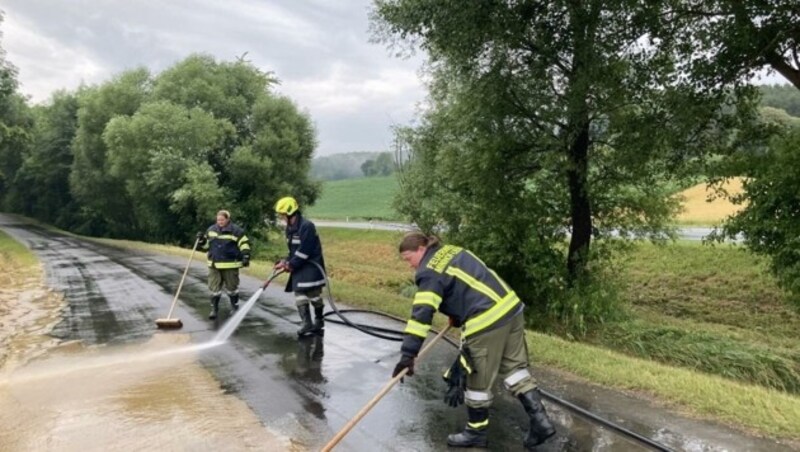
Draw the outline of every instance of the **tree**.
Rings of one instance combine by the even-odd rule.
[[[743,83],[766,68],[781,74],[792,86],[762,88],[764,104],[796,112],[794,103],[800,94],[800,11],[795,0],[757,0],[744,2],[733,0],[693,0],[688,2],[675,0],[674,5],[678,24],[686,30],[679,49],[688,63],[689,76],[699,85],[712,86],[728,83]],[[724,162],[724,176],[744,176],[743,193],[731,198],[734,203],[743,205],[743,209],[724,224],[722,230],[713,238],[743,236],[745,245],[755,253],[767,256],[780,283],[791,291],[798,306],[800,298],[800,245],[797,238],[800,231],[800,213],[797,202],[797,167],[799,154],[797,120],[774,110],[762,109],[762,127],[755,136],[749,137],[753,130],[740,131],[742,149]]]
[[[675,59],[677,30],[662,2],[593,1],[445,2],[430,0],[377,0],[374,21],[380,38],[395,45],[410,40],[429,53],[431,77],[431,108],[417,130],[404,130],[398,138],[411,158],[402,177],[398,207],[421,225],[444,222],[450,235],[481,252],[531,296],[548,296],[544,291],[560,287],[563,275],[556,266],[563,258],[567,285],[575,285],[587,275],[590,261],[613,243],[604,239],[613,235],[657,237],[669,231],[668,224],[675,206],[667,195],[667,182],[679,178],[726,142],[726,128],[748,112],[746,92],[731,92],[728,85],[699,89],[685,79]],[[561,243],[570,240],[565,253]],[[601,247],[592,247],[593,237]]]
[[[78,92],[78,126],[73,144],[74,159],[70,175],[71,192],[81,206],[81,224],[78,228],[79,232],[95,235],[108,235],[131,238],[143,238],[131,216],[133,201],[126,192],[123,181],[109,171],[107,146],[103,138],[106,126],[115,116],[133,116],[139,108],[150,96],[152,80],[149,71],[143,68],[122,72],[111,80],[96,87],[84,88]]]
[[[15,185],[20,187],[15,202],[15,209],[25,214],[69,230],[75,224],[78,208],[70,192],[69,175],[73,160],[72,144],[77,126],[78,99],[74,94],[60,91],[53,94],[47,105],[34,107],[35,127],[32,132],[33,138],[30,152],[21,167],[15,180]]]
[[[754,253],[766,256],[770,259],[770,266],[780,285],[789,291],[793,302],[800,310],[800,197],[800,125],[783,126],[783,131],[772,138],[764,152],[752,154],[746,161],[742,193],[731,198],[735,204],[743,205],[743,209],[725,223],[723,229],[716,238],[743,236],[745,245]]]
[[[714,84],[751,79],[757,71],[768,68],[777,72],[798,89],[800,88],[800,10],[796,0],[672,0],[675,23],[684,28],[680,49],[696,80]]]
[[[376,158],[365,161],[361,166],[362,173],[367,177],[376,176],[387,176],[392,174],[396,168],[390,152],[386,152],[384,153],[380,153]]]
[[[187,232],[196,229],[198,221],[212,217],[219,207],[206,206],[206,210],[187,209],[186,197],[177,207],[172,198],[175,193],[194,181],[188,176],[191,169],[206,164],[212,150],[218,148],[230,125],[226,120],[219,120],[198,107],[190,109],[164,101],[143,103],[133,116],[118,116],[109,121],[103,134],[103,141],[107,149],[107,164],[109,175],[120,182],[132,204],[131,221],[136,223],[136,229],[148,239],[160,241],[181,241]],[[214,199],[225,199],[208,165],[206,173],[211,173],[211,186],[204,187]]]
[[[760,86],[759,90],[761,94],[761,104],[767,107],[771,107],[783,110],[792,116],[800,118],[800,90],[789,84],[777,85],[772,85]]]
[[[249,142],[237,148],[232,155],[229,163],[228,172],[230,182],[226,185],[236,194],[236,207],[251,224],[261,223],[265,215],[272,216],[274,203],[280,196],[293,195],[304,206],[312,205],[319,195],[320,185],[309,180],[310,161],[317,143],[314,128],[308,116],[300,112],[289,98],[270,94],[259,99],[253,107],[251,120],[254,136]]]
[[[294,194],[305,204],[314,202],[319,187],[308,179],[309,162],[316,142],[311,122],[289,99],[273,94],[269,89],[275,81],[270,75],[243,61],[219,62],[206,55],[191,55],[153,78],[145,68],[126,72],[99,86],[86,88],[79,92],[78,126],[73,145],[75,157],[70,178],[72,191],[80,206],[84,232],[158,241],[190,242],[196,230],[210,220],[217,209],[226,208],[233,212],[237,222],[256,233],[277,198],[287,194]]]
[[[18,93],[17,70],[5,57],[5,52],[0,46],[0,204],[7,206],[14,203],[13,199],[18,193],[14,183],[17,173],[24,161],[31,139],[31,130],[33,126],[33,118],[23,97]],[[4,16],[0,10],[0,26]]]
[[[311,163],[310,176],[315,180],[337,180],[362,177],[363,173],[361,166],[368,160],[375,159],[379,153],[375,152],[351,152],[318,157],[314,158]]]

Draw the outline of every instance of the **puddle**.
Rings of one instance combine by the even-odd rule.
[[[112,450],[300,450],[300,448],[262,424],[243,401],[225,393],[209,372],[195,362],[196,356],[190,350],[198,346],[187,346],[188,335],[155,335],[148,343],[123,347],[86,349],[74,345],[61,350],[57,348],[45,359],[37,360],[0,381],[0,442],[5,450],[57,450],[61,451]]]

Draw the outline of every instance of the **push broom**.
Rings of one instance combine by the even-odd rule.
[[[182,323],[180,319],[176,318],[171,318],[181,290],[199,243],[199,237],[195,242],[188,262],[181,279],[174,297],[168,314],[166,318],[160,318],[155,321],[158,328],[163,329],[178,329],[182,327]]]
[[[405,368],[388,382],[384,386],[354,417],[350,419],[346,425],[321,449],[321,452],[328,452],[332,450],[375,405],[404,377],[409,370]],[[438,333],[421,351],[416,358],[417,362],[421,360],[428,352],[449,330],[451,326],[447,326]]]

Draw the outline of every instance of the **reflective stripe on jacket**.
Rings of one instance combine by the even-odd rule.
[[[466,337],[498,327],[522,312],[523,305],[516,293],[492,270],[470,251],[450,245],[429,248],[423,257],[415,275],[415,281],[418,288],[413,301],[411,318],[408,320],[401,350],[403,354],[416,356],[430,329],[433,316],[437,310],[452,318],[463,327],[462,337]]]
[[[242,228],[232,222],[223,228],[221,228],[216,224],[209,227],[206,232],[207,243],[203,247],[208,250],[207,254],[208,260],[208,266],[220,269],[225,269],[240,268],[242,265],[241,261],[243,256],[250,254],[249,240]]]

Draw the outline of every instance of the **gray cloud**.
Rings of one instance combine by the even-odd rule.
[[[203,52],[228,61],[248,51],[247,58],[262,69],[274,72],[281,81],[278,91],[291,97],[312,116],[318,126],[320,155],[348,151],[385,149],[391,141],[390,125],[408,123],[413,116],[416,103],[424,99],[425,90],[418,76],[422,59],[396,60],[384,47],[369,43],[368,20],[369,0],[307,1],[285,0],[266,1],[248,0],[135,0],[75,0],[67,2],[40,0],[5,0],[4,4],[3,43],[9,60],[19,68],[22,90],[36,101],[43,101],[58,88],[74,89],[81,83],[98,83],[125,69],[141,66],[160,71],[191,53]]]

